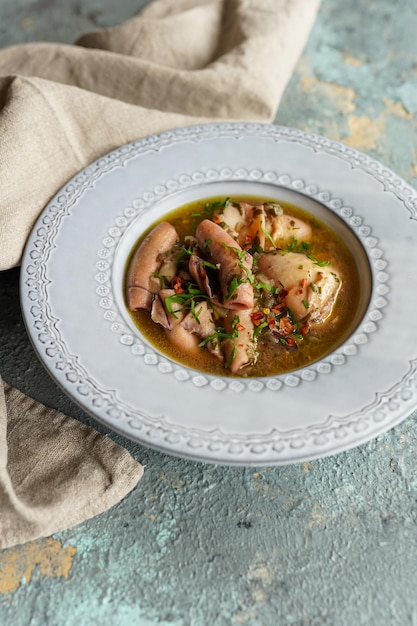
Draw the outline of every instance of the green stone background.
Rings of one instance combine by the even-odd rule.
[[[157,626],[268,626],[417,625],[417,425],[414,413],[398,427],[358,448],[329,458],[277,468],[228,468],[180,460],[149,450],[109,433],[147,467],[143,479],[125,500],[105,514],[52,537],[0,552],[0,624],[7,626]],[[275,122],[324,134],[372,154],[417,188],[417,2],[409,0],[324,0],[315,27],[282,101]],[[84,31],[120,23],[146,4],[145,0],[0,0],[0,47],[33,40],[52,40],[70,43]],[[39,400],[105,431],[61,393],[38,362],[26,336],[18,304],[18,269],[0,274],[0,359],[3,378]]]

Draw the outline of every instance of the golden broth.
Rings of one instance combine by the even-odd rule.
[[[358,269],[352,254],[340,236],[315,216],[289,203],[275,199],[233,195],[231,201],[259,204],[266,202],[279,202],[285,214],[298,218],[309,224],[312,229],[311,245],[310,252],[319,260],[331,260],[335,262],[342,284],[331,315],[324,323],[312,325],[309,334],[305,336],[296,351],[277,351],[271,347],[258,342],[259,356],[256,363],[243,368],[239,374],[233,375],[222,362],[203,348],[195,355],[183,354],[171,344],[164,329],[152,321],[147,310],[128,311],[134,322],[142,334],[159,352],[184,365],[200,371],[220,376],[259,377],[277,375],[304,367],[322,358],[331,352],[346,339],[351,329],[350,327],[358,306],[360,294]],[[205,216],[199,216],[207,203],[220,202],[224,201],[224,197],[210,197],[184,205],[174,210],[153,224],[135,244],[131,255],[147,234],[159,221],[168,221],[175,227],[181,240],[187,235],[193,235],[198,224]]]

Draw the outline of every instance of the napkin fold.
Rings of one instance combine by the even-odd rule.
[[[79,422],[28,398],[19,391],[4,383],[4,394],[0,401],[0,547],[5,547],[50,534],[75,525],[113,506],[134,487],[143,474],[143,466],[136,462],[128,452],[108,438]]]
[[[0,271],[19,265],[26,239],[35,220],[49,200],[70,177],[101,155],[122,144],[150,134],[177,127],[216,120],[272,121],[284,90],[306,42],[321,0],[154,0],[135,17],[119,26],[85,34],[73,45],[40,42],[14,46],[0,50]],[[40,405],[6,385],[4,394],[0,386],[0,546],[4,547],[49,534],[87,519],[120,500],[140,479],[143,469],[128,453],[81,423]]]

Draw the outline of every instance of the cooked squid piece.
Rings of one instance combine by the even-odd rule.
[[[220,348],[220,343],[216,335],[216,327],[213,318],[213,311],[205,300],[196,304],[193,311],[184,311],[182,304],[175,301],[176,293],[174,289],[164,288],[154,295],[151,310],[151,319],[165,328],[166,336],[170,343],[182,351],[190,354],[195,353],[199,350],[198,342],[213,336],[213,340],[206,343],[207,350],[223,361],[223,355]]]
[[[255,362],[257,357],[256,344],[253,338],[254,334],[254,326],[251,317],[252,310],[241,310],[238,315],[238,321],[236,325],[236,312],[230,311],[224,321],[225,330],[230,333],[237,332],[237,336],[232,338],[225,339],[223,343],[223,348],[226,362],[231,372],[236,374],[246,366]]]
[[[298,320],[308,317],[311,322],[319,323],[323,322],[329,317],[341,286],[341,280],[339,274],[332,266],[326,265],[322,266],[315,261],[300,253],[276,251],[262,254],[258,258],[258,267],[260,271],[273,281],[277,287],[283,287],[288,293],[285,299],[287,306],[291,309]]]
[[[137,249],[130,262],[127,274],[126,293],[128,306],[131,310],[140,309],[150,309],[151,307],[153,294],[159,291],[161,287],[160,281],[155,276],[164,261],[161,255],[170,251],[179,238],[174,226],[167,222],[161,222],[148,234]]]
[[[252,277],[252,267],[253,259],[249,254],[245,253],[236,241],[220,226],[206,218],[198,226],[196,230],[196,237],[201,250],[209,255],[210,260],[219,267],[219,281],[222,294],[222,304],[226,309],[239,310],[253,308],[254,302],[253,287],[249,281]]]
[[[196,254],[192,254],[189,259],[188,270],[190,274],[194,279],[202,292],[206,293],[210,298],[213,298],[214,293],[208,272],[204,263],[204,260],[197,255]]]
[[[151,310],[151,318],[155,323],[159,323],[164,327],[166,335],[171,344],[180,350],[184,353],[190,354],[198,352],[198,336],[186,329],[183,325],[186,315],[181,304],[175,301],[176,291],[173,289],[164,288],[154,295]]]

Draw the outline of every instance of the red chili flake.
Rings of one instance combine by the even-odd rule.
[[[279,324],[279,328],[286,334],[293,331],[295,327],[294,326],[291,322],[290,318],[287,316],[280,318]]]
[[[275,305],[271,308],[271,312],[274,313],[278,313],[284,308],[286,307],[285,302],[281,302],[281,303]]]
[[[179,276],[175,276],[173,279],[173,286],[175,293],[185,293],[185,291],[183,288],[184,281]]]
[[[286,338],[286,342],[288,346],[292,346],[296,345],[296,341],[292,338],[288,337]]]
[[[269,317],[268,316],[267,321],[268,325],[271,330],[276,327],[276,322],[275,318]]]
[[[254,325],[255,326],[259,326],[259,325],[263,319],[264,317],[263,313],[259,311],[255,311],[250,314],[250,315],[252,322]]]
[[[301,295],[302,294],[305,287],[307,283],[307,279],[305,278],[303,278],[300,282],[300,287],[296,292],[297,295]]]
[[[303,336],[307,335],[310,329],[309,327],[309,323],[307,321],[300,330],[300,332]]]
[[[245,326],[244,326],[239,322],[238,322],[235,327],[238,331],[240,331],[245,330]]]

